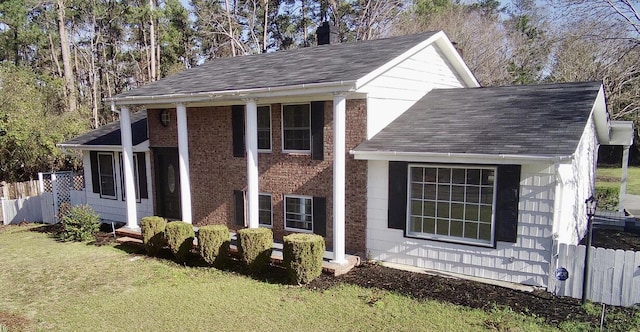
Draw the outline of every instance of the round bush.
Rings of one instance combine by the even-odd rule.
[[[207,225],[199,228],[198,237],[199,252],[202,257],[209,265],[222,266],[228,255],[230,242],[230,236],[229,231],[226,225]]]
[[[156,256],[160,249],[166,245],[165,234],[164,236],[165,228],[167,223],[165,219],[161,217],[157,216],[150,216],[142,218],[141,223],[141,231],[143,239],[143,243],[145,248],[147,252],[150,256]]]
[[[249,270],[250,273],[254,273],[259,272],[269,265],[271,258],[273,243],[273,234],[271,229],[265,228],[247,228],[245,229],[241,229],[237,232],[238,250],[242,261]]]
[[[168,245],[178,262],[183,262],[187,260],[191,249],[193,248],[193,243],[195,236],[194,230],[192,225],[188,223],[180,221],[168,222],[165,229],[165,237]]]
[[[299,284],[305,284],[310,282],[322,274],[322,267],[323,257],[325,250],[325,243],[323,237],[313,234],[291,234],[283,238],[284,245],[283,252],[285,266],[291,282]]]
[[[62,241],[89,241],[94,239],[96,234],[99,230],[99,226],[100,216],[88,205],[80,205],[69,208],[62,216],[63,231],[58,235]]]

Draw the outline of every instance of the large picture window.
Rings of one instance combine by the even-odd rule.
[[[430,165],[410,165],[408,193],[409,200],[407,224],[407,235],[432,239],[488,245],[493,244],[494,234],[494,220],[496,181],[496,167],[461,167]]]
[[[114,167],[114,159],[112,153],[98,153],[98,169],[100,189],[100,196],[107,198],[116,198],[115,180]]]
[[[311,152],[311,115],[310,104],[297,104],[295,105],[282,105],[282,133],[283,137],[282,141],[284,152]]]
[[[270,106],[259,106],[257,109],[257,121],[258,133],[257,131],[258,139],[258,150],[265,152],[271,152],[271,110]]]
[[[313,232],[313,198],[304,196],[290,196],[284,195],[285,205],[285,229],[299,231],[306,231]]]

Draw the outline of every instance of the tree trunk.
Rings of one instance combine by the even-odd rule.
[[[153,15],[154,5],[153,0],[149,0],[150,12],[149,28],[150,42],[150,77],[149,81],[153,82],[157,79],[156,72],[156,50],[155,46],[156,42],[154,20]]]
[[[262,52],[265,53],[267,52],[267,47],[268,29],[268,25],[269,5],[269,0],[264,0],[264,18],[263,39],[263,43]]]
[[[229,29],[230,42],[231,44],[232,56],[234,57],[236,56],[235,39],[233,32],[233,28],[232,24],[230,8],[229,4],[229,0],[225,0],[225,4],[227,17],[228,21]]]
[[[57,20],[61,46],[65,86],[65,93],[68,103],[68,110],[71,112],[75,112],[77,107],[73,69],[71,62],[71,55],[65,23],[65,5],[64,0],[57,0]]]
[[[57,72],[59,76],[62,76],[63,75],[62,70],[59,63],[57,53],[56,53],[51,34],[48,34],[49,43],[51,55],[52,60],[56,67]]]

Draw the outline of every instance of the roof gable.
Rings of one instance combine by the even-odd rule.
[[[513,155],[544,156],[567,156],[573,154],[583,133],[601,87],[601,81],[580,83],[551,84],[528,86],[518,86],[483,88],[433,90],[370,140],[361,144],[355,149],[355,153],[380,152],[428,154]]]

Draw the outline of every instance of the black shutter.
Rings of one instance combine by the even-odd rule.
[[[98,156],[97,151],[90,151],[90,159],[91,175],[93,192],[96,193],[100,193],[100,182],[98,164]]]
[[[521,167],[520,165],[500,165],[497,171],[497,191],[496,214],[495,218],[496,226],[495,237],[496,241],[510,242],[515,243],[517,239],[518,205],[519,201],[519,194]]]
[[[324,149],[323,151],[324,143],[324,101],[320,101],[316,102],[311,102],[311,142],[312,160],[324,160]]]
[[[404,230],[406,226],[407,204],[407,190],[408,168],[408,162],[389,161],[388,201],[388,228],[395,229],[400,229]]]
[[[232,129],[233,151],[233,157],[245,157],[245,150],[244,133],[245,129],[244,122],[244,105],[233,105],[232,108]]]
[[[313,197],[313,223],[314,233],[322,236],[326,237],[326,197]]]
[[[244,220],[244,192],[240,190],[234,190],[234,216],[235,224],[239,226],[243,226],[245,225]]]
[[[145,153],[136,153],[137,155],[138,180],[139,192],[140,198],[148,198],[147,178],[146,171],[146,164]]]

